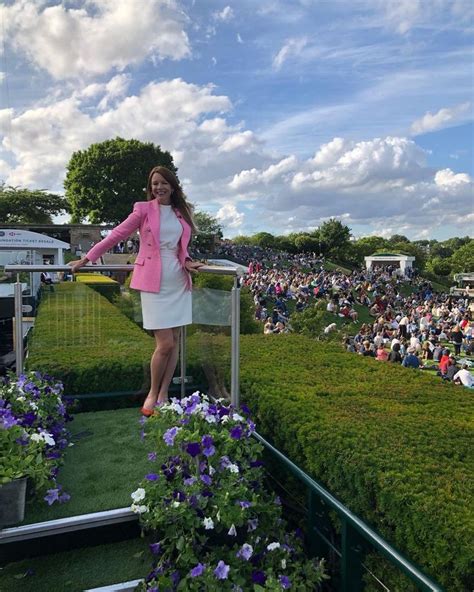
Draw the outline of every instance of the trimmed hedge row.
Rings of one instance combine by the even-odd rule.
[[[377,529],[394,545],[451,591],[472,590],[472,572],[470,561],[474,555],[473,468],[472,444],[474,408],[471,391],[443,383],[436,377],[343,352],[338,345],[318,343],[301,335],[249,336],[241,339],[241,391],[244,400],[253,411],[259,432],[268,438],[293,461],[324,485],[352,510]],[[215,337],[214,353],[220,352],[219,367],[228,362],[228,347],[221,337]],[[188,348],[193,364],[200,365],[201,345]],[[407,591],[396,575],[391,581],[392,589]]]
[[[104,275],[93,273],[84,273],[82,274],[76,274],[75,279],[76,282],[82,283],[87,285],[112,302],[115,298],[120,296],[120,286],[118,282]]]
[[[64,382],[65,395],[100,392],[115,392],[140,389],[148,382],[150,358],[154,348],[154,340],[121,313],[103,297],[86,285],[78,283],[65,283],[57,285],[55,292],[45,292],[38,310],[33,333],[29,341],[27,368],[49,373]]]

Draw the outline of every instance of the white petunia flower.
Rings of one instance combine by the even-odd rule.
[[[230,416],[226,415],[222,417],[221,422],[223,424],[227,423],[229,421],[229,417]]]
[[[132,504],[130,508],[134,513],[140,514],[148,512],[149,508],[145,505]]]
[[[245,421],[243,417],[240,415],[236,413],[235,412],[232,416],[232,419],[235,421],[241,421],[241,422]]]
[[[30,402],[30,408],[34,409],[32,410],[36,410],[38,409],[38,405],[35,402],[31,401]]]
[[[206,421],[211,424],[212,423],[217,423],[217,418],[213,415],[206,415],[205,418]]]
[[[48,445],[53,446],[55,445],[55,441],[52,435],[47,432],[42,432],[41,436],[42,436],[43,439]]]
[[[203,519],[203,524],[206,530],[214,529],[214,523],[212,519],[213,518],[207,517]]]
[[[43,441],[43,439],[41,435],[36,433],[33,433],[30,437],[31,440],[35,442],[39,442]]]
[[[174,508],[178,508],[181,505],[179,501],[174,501],[172,504],[172,505]]]
[[[282,559],[281,561],[281,565],[282,569],[286,569],[286,559]]]
[[[209,473],[211,476],[215,474],[216,470],[211,466],[209,466]]]
[[[278,542],[273,542],[267,546],[267,550],[270,551],[272,551],[276,549],[280,548],[280,543]]]
[[[229,528],[228,535],[231,536],[237,536],[237,533],[236,528],[234,524],[232,524],[230,530]]]
[[[132,498],[134,502],[138,502],[143,500],[144,499],[146,494],[145,489],[141,488],[138,488],[136,491],[131,494],[131,498]]]
[[[173,402],[169,407],[178,414],[181,415],[185,412],[184,411],[180,404]]]
[[[232,473],[239,473],[239,469],[238,465],[230,463],[227,467]]]

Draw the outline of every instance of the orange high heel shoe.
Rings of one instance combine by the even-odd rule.
[[[155,411],[154,409],[148,409],[144,407],[143,406],[140,410],[140,412],[143,416],[148,417],[152,417],[150,416],[154,415]]]

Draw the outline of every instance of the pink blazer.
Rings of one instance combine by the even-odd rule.
[[[90,249],[86,255],[89,260],[94,262],[108,250],[115,245],[129,236],[138,229],[140,233],[140,245],[130,286],[135,289],[150,292],[159,292],[161,281],[161,260],[159,244],[160,218],[160,210],[157,200],[154,199],[150,201],[138,202],[134,204],[133,212],[123,222],[113,229],[109,235]],[[174,210],[183,230],[178,246],[178,258],[184,270],[185,261],[188,256],[188,247],[191,236],[191,227],[184,219],[179,211]],[[190,274],[185,270],[187,287],[191,290],[192,284]]]

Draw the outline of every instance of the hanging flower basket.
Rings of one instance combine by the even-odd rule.
[[[20,523],[24,520],[27,477],[21,477],[23,478],[16,479],[4,484],[0,485],[0,527],[2,527]]]

